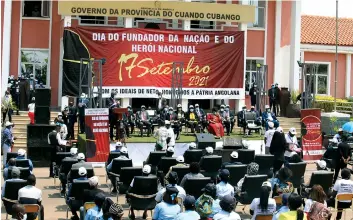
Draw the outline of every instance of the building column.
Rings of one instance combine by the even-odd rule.
[[[4,15],[3,19],[4,19],[3,23],[3,27],[2,32],[3,30],[2,45],[2,64],[1,69],[2,79],[1,77],[2,82],[1,97],[2,97],[7,89],[8,82],[8,78],[10,74],[10,61],[11,41],[11,26],[12,6],[12,0],[5,0],[4,3]]]
[[[280,82],[283,81],[279,79],[281,79],[281,56],[280,52],[281,48],[281,30],[282,6],[282,0],[277,0],[276,3],[276,12],[275,17],[276,21],[275,26],[275,55],[274,78],[274,82]]]
[[[289,88],[291,90],[299,90],[299,67],[297,63],[298,60],[300,60],[300,47],[301,19],[301,1],[292,1],[291,16],[291,35],[290,56],[290,67]]]
[[[346,76],[345,93],[345,97],[350,97],[351,89],[352,85],[351,72],[352,68],[351,70],[352,65],[350,64],[352,64],[351,59],[352,61],[351,56],[351,54],[346,54]]]

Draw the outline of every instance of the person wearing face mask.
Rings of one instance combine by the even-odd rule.
[[[149,138],[151,130],[151,125],[149,115],[146,109],[145,105],[142,105],[141,107],[141,111],[137,112],[137,118],[139,125],[140,132],[141,138],[143,135],[143,126],[146,126],[147,130],[147,135]]]
[[[11,96],[9,91],[7,91],[6,90],[5,95],[2,100],[1,111],[2,109],[2,123],[4,123],[7,115],[9,119],[8,121],[12,122],[13,104],[12,100],[12,96]]]
[[[242,127],[243,128],[243,132],[244,134],[246,133],[246,129],[247,123],[245,119],[245,115],[247,110],[246,104],[245,106],[243,106],[241,111],[239,111],[237,115],[238,123],[238,127]]]
[[[226,129],[227,136],[231,135],[230,134],[230,126],[231,128],[230,118],[229,111],[225,111],[225,106],[223,105],[220,106],[219,114],[221,117],[223,123]]]
[[[268,90],[268,94],[270,106],[270,109],[272,109],[274,113],[274,115],[277,115],[276,103],[279,98],[279,94],[274,84],[272,84],[270,89]]]
[[[157,140],[156,141],[155,150],[157,151],[166,150],[167,148],[168,130],[165,126],[165,123],[170,123],[169,121],[165,121],[165,122],[162,122],[162,126],[161,126],[155,131],[154,136]]]
[[[116,92],[114,91],[112,91],[110,96],[106,101],[106,105],[109,109],[109,123],[110,139],[113,140],[114,138],[114,127],[117,126],[117,118],[115,112],[114,114],[114,109],[118,107],[115,98]],[[118,138],[118,131],[116,131],[116,135]],[[117,128],[116,130],[118,130]]]
[[[254,106],[251,106],[250,112],[257,114],[256,115],[256,117],[255,124],[259,126],[260,124],[261,126],[261,118],[258,111],[256,111]]]
[[[208,114],[207,119],[209,121],[208,132],[216,136],[216,138],[220,138],[224,136],[224,131],[222,123],[222,120],[219,114],[216,109],[217,108],[213,108],[212,111],[213,112],[212,114]]]
[[[88,106],[88,102],[89,102],[85,93],[82,93],[79,100],[78,105],[79,119],[80,125],[80,132],[82,135],[85,131],[85,110]]]
[[[35,107],[35,97],[33,97],[30,104],[28,106],[28,116],[30,119],[30,124],[34,124],[35,122],[35,113],[34,115]]]
[[[130,133],[131,135],[134,131],[134,129],[135,123],[134,125],[135,120],[135,116],[132,109],[130,105],[127,106],[128,112],[123,114],[123,118],[125,126],[125,130],[126,130],[127,137],[130,137]],[[131,128],[131,133],[129,130],[129,125]]]
[[[173,127],[174,129],[174,133],[176,134],[176,138],[178,141],[180,133],[180,132],[182,129],[182,124],[184,123],[185,119],[185,115],[182,109],[182,105],[180,104],[178,104],[177,107],[177,111],[175,113],[175,118]]]
[[[163,95],[162,92],[158,91],[156,93],[158,97],[157,100],[158,98],[157,104],[157,108],[159,112],[163,111],[164,109],[167,105],[167,101],[164,97],[163,99]]]
[[[230,121],[230,133],[232,133],[233,127],[234,129],[235,119],[234,112],[230,110],[230,106],[227,104],[225,107],[225,114],[229,117]]]
[[[249,93],[251,100],[251,105],[254,106],[256,105],[256,99],[257,93],[258,91],[256,83],[255,85],[254,83],[249,92]]]
[[[175,146],[175,138],[176,140],[174,130],[171,126],[171,125],[170,121],[166,120],[165,123],[166,128],[168,132],[167,141],[167,145],[170,146]]]
[[[195,129],[197,129],[198,125],[198,119],[197,115],[194,111],[194,106],[192,105],[189,106],[189,111],[187,112],[186,117],[187,122],[191,129],[191,133],[195,133]]]
[[[204,133],[204,131],[207,126],[206,114],[205,113],[203,109],[199,107],[199,104],[195,104],[195,112],[198,118],[198,120],[201,125],[202,133]]]
[[[267,131],[269,126],[268,127],[268,122],[273,122],[274,124],[274,128],[277,128],[279,126],[279,122],[276,117],[274,113],[271,112],[271,109],[269,105],[266,105],[265,108],[265,112],[263,112],[262,116],[263,124],[265,124],[266,131]]]
[[[289,160],[289,158],[296,154],[301,152],[301,148],[299,147],[297,139],[295,135],[296,135],[296,130],[293,126],[292,128],[290,128],[288,133],[286,135],[285,133],[285,138],[288,145],[287,150],[286,150],[284,155],[286,160]]]
[[[74,130],[75,123],[77,122],[77,111],[76,107],[75,107],[73,102],[69,102],[68,113],[68,133],[67,138],[68,140],[73,139],[75,139]]]

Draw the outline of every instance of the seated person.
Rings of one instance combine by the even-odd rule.
[[[279,207],[278,211],[276,211],[273,215],[273,216],[272,220],[278,220],[280,214],[285,212],[289,212],[290,211],[288,205],[288,198],[290,195],[289,193],[285,193],[281,195],[282,197],[282,203],[281,207]],[[276,208],[278,208],[277,206]]]
[[[2,187],[2,198],[3,198],[5,194],[6,182],[11,180],[12,181],[22,181],[22,179],[20,179],[20,169],[17,167],[13,167],[12,169],[11,176],[12,178],[5,181],[3,186]]]
[[[301,153],[302,149],[300,148],[297,140],[296,133],[297,133],[295,128],[293,127],[291,128],[290,128],[288,133],[286,135],[285,133],[285,138],[288,145],[287,150],[286,150],[284,155],[286,160],[289,160],[289,158],[296,154]]]
[[[238,162],[238,153],[237,151],[233,151],[230,155],[230,161],[228,162],[224,162],[222,165],[222,169],[226,169],[224,168],[228,165],[242,165],[242,163],[240,162]]]
[[[180,136],[180,131],[182,131],[182,127],[184,122],[185,122],[185,114],[183,110],[182,111],[182,106],[183,105],[179,104],[177,105],[177,109],[175,113],[175,118],[173,127],[175,135],[176,135],[176,140],[179,140]]]
[[[63,171],[63,166],[61,165],[59,169],[59,179],[61,183],[61,194],[62,196],[65,194],[67,181],[68,180],[68,176],[70,172],[69,170],[69,173],[63,173],[66,171]],[[71,157],[66,157],[62,160],[62,164],[66,162],[64,161],[72,161],[73,159],[76,160],[76,158],[79,162],[80,160],[80,164],[84,163],[84,156],[82,153],[77,155],[77,148],[72,148],[70,149]]]
[[[228,137],[230,135],[231,123],[230,115],[229,111],[225,111],[225,106],[223,105],[220,106],[219,114],[222,120],[222,122],[226,130],[227,134]]]
[[[93,168],[91,163],[89,163],[85,162],[85,155],[82,153],[80,153],[77,155],[78,163],[73,164],[70,171],[69,172],[67,176],[68,181],[72,180],[71,179],[71,170],[73,169],[77,169],[81,167],[84,167],[87,171],[87,169],[91,169]]]
[[[234,187],[228,183],[230,176],[229,170],[227,169],[222,169],[219,174],[220,181],[216,186],[217,191],[216,192],[218,198],[221,199],[225,196],[228,195],[232,195],[230,196],[234,197]]]
[[[85,189],[84,192],[83,200],[83,204],[87,202],[94,202],[95,196],[99,193],[104,193],[104,191],[98,188],[99,183],[98,178],[97,176],[94,176],[88,179],[88,180],[90,187],[89,189]]]
[[[333,140],[336,142],[334,143],[338,143],[342,142],[343,134],[343,129],[341,128],[339,128],[338,133],[334,135]]]
[[[264,215],[273,214],[276,210],[276,202],[274,199],[270,198],[271,188],[271,183],[266,181],[262,184],[261,188],[260,197],[258,198],[254,198],[250,206],[250,213],[252,216],[252,220],[255,220],[257,215]]]
[[[272,113],[269,105],[266,105],[265,108],[265,112],[263,112],[262,117],[263,124],[265,125],[266,132],[268,129],[268,122],[273,122],[275,128],[279,127],[279,122],[276,117],[274,113]]]
[[[237,184],[237,186],[235,186],[235,189],[236,193],[240,193],[241,192],[243,183],[246,176],[254,176],[258,174],[259,169],[259,165],[257,163],[253,162],[251,163],[247,166],[247,172],[244,177],[239,180]]]
[[[247,123],[245,117],[246,111],[247,113],[247,108],[245,104],[242,108],[242,110],[237,113],[238,124],[238,128],[239,127],[243,128],[243,132],[244,134],[246,133],[246,129]]]
[[[18,199],[19,203],[24,204],[36,204],[40,206],[40,215],[41,215],[40,219],[44,219],[44,208],[42,205],[42,191],[39,189],[35,187],[36,183],[36,177],[32,174],[28,177],[27,182],[27,186],[26,186],[22,188],[18,191]],[[28,220],[32,220],[36,219],[38,214],[36,213],[29,213],[28,212],[27,217]]]
[[[121,159],[126,160],[130,159],[128,157],[128,151],[126,147],[122,147],[120,152],[120,156],[115,159]],[[113,175],[108,174],[108,176],[113,186],[113,188],[112,193],[116,193],[117,192],[116,185],[116,177]],[[111,172],[113,163],[114,160],[113,159],[107,167],[107,171],[110,172]]]
[[[85,220],[95,220],[99,219],[104,216],[103,215],[102,207],[104,203],[105,199],[105,197],[104,193],[99,193],[95,196],[94,200],[95,206],[87,211],[86,215],[85,216]]]
[[[12,167],[16,167],[16,162],[15,158],[10,158],[7,164],[7,166],[3,171],[3,177],[5,182],[7,180],[9,175],[8,175],[10,171],[14,168]]]
[[[288,199],[288,206],[290,211],[281,213],[278,218],[278,220],[307,220],[307,217],[305,213],[300,209],[302,205],[302,200],[301,196],[295,193],[291,193]]]
[[[200,219],[200,215],[195,211],[195,204],[196,200],[195,200],[194,196],[193,196],[187,195],[189,196],[186,196],[184,201],[183,203],[185,210],[184,212],[178,214],[175,219],[178,220],[198,220]]]
[[[175,165],[170,167],[169,171],[168,172],[165,176],[166,177],[168,177],[170,173],[171,173],[173,168],[176,167],[189,167],[189,165],[184,163],[184,158],[183,156],[179,156],[176,158],[177,164]]]
[[[216,191],[217,191],[216,187],[217,186],[212,183],[208,183],[202,190],[203,194],[197,199],[195,206],[196,206],[196,210],[198,213],[202,218],[202,219],[207,218],[213,218],[213,216],[222,210],[219,203],[220,203],[220,199],[217,198]]]
[[[317,160],[319,161],[315,161],[316,166],[318,171],[323,171],[321,170],[327,171],[327,165],[326,161],[322,160]]]
[[[327,199],[326,194],[323,189],[320,185],[314,185],[311,190],[309,196],[309,200],[308,198],[305,202],[304,212],[308,215],[310,215],[310,212],[314,210],[311,209],[316,207],[313,205],[316,203],[320,203],[326,207],[327,209],[326,197]]]
[[[292,156],[287,159],[284,163],[284,166],[289,167],[289,163],[298,163],[303,162],[303,161],[299,155],[297,154],[293,154]]]
[[[281,195],[283,193],[290,193],[294,192],[293,184],[290,182],[289,181],[289,180],[293,174],[291,170],[289,168],[285,167],[284,167],[279,170],[277,175],[276,177],[271,179],[271,181],[273,192],[273,196]]]
[[[199,104],[196,103],[195,106],[195,113],[196,113],[200,128],[200,132],[205,133],[204,131],[207,126],[206,116],[205,111],[201,108],[200,108]]]
[[[209,124],[208,125],[208,129],[209,133],[210,133],[216,136],[216,138],[219,138],[224,136],[224,130],[221,117],[220,116],[216,109],[217,108],[213,108],[211,113],[207,115],[207,120]]]
[[[122,217],[124,213],[124,210],[122,206],[116,203],[114,203],[109,207],[109,211],[108,211],[110,218],[107,220],[122,220]],[[104,217],[103,220],[105,220]]]
[[[140,132],[141,138],[143,135],[143,126],[146,126],[147,130],[147,135],[149,138],[151,131],[151,124],[149,115],[147,111],[146,112],[146,108],[143,104],[141,107],[141,111],[137,112],[136,115]]]
[[[194,162],[190,164],[190,173],[186,174],[183,178],[180,184],[181,187],[184,187],[184,185],[187,179],[190,178],[199,178],[204,177],[204,175],[200,173],[200,167],[199,163],[195,162]]]
[[[236,203],[235,198],[229,195],[227,195],[223,197],[220,202],[220,205],[222,209],[221,211],[214,215],[213,220],[220,220],[224,219],[237,220],[241,220],[241,217],[236,212],[232,211],[235,210]]]
[[[115,149],[110,152],[120,152],[121,149],[123,145],[122,144],[119,140],[117,143],[116,141],[115,148]]]
[[[166,187],[166,191],[163,196],[163,201],[157,204],[154,210],[153,216],[152,219],[155,220],[171,220],[175,219],[177,215],[181,212],[181,208],[178,204],[177,198],[178,194],[178,189],[174,187]]]
[[[18,152],[18,157],[17,155],[16,159],[27,159],[29,162],[29,170],[32,171],[33,171],[33,165],[32,161],[28,158],[26,158],[26,151],[23,149],[19,149]]]
[[[77,212],[82,204],[78,203],[73,200],[70,199],[70,198],[72,194],[71,190],[72,184],[69,184],[68,187],[68,192],[66,196],[66,204],[69,206],[73,216],[72,217],[71,219],[74,220],[78,220],[79,218],[77,214]],[[87,180],[87,171],[84,167],[80,167],[78,171],[78,173],[80,177],[75,180]]]
[[[199,118],[198,119],[197,115],[194,111],[194,106],[192,105],[189,106],[189,111],[186,113],[185,118],[187,123],[191,129],[191,133],[195,133],[196,132],[195,129],[198,130],[199,130],[198,126],[199,120],[198,122]]]
[[[70,158],[77,159],[78,149],[79,148],[75,148],[73,146],[70,150]]]
[[[262,125],[261,118],[258,111],[254,109],[256,108],[253,106],[251,106],[250,112],[257,114],[256,115],[257,120],[256,118],[255,123],[258,127],[259,126]]]
[[[186,192],[185,191],[181,186],[177,185],[178,180],[178,174],[175,172],[173,171],[172,170],[166,178],[169,184],[168,183],[166,187],[175,187],[179,191],[178,196],[178,198],[180,198],[184,200],[185,196],[186,196]],[[157,194],[155,199],[157,203],[161,202],[164,194],[166,190],[166,188],[161,188],[163,189],[159,190]]]
[[[166,153],[165,157],[173,157],[174,153],[174,147],[170,146],[169,146],[166,151]]]
[[[213,155],[214,150],[213,149],[212,147],[206,147],[205,151],[206,149],[206,151],[204,156],[202,157],[201,158],[199,163],[201,168],[202,166],[203,168],[204,163],[203,161],[205,156],[216,156],[218,155]]]

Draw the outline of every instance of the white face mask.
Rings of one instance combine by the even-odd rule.
[[[173,114],[173,111],[169,111],[169,114]]]
[[[190,109],[190,112],[193,112],[194,110],[195,109]]]

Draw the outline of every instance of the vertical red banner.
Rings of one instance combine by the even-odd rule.
[[[109,134],[109,108],[100,108],[98,109],[85,109],[85,122],[86,144],[86,156],[88,162],[105,162],[109,154],[110,149]]]
[[[323,152],[322,147],[322,143],[321,120],[321,110],[319,109],[304,109],[306,110],[301,110],[301,136],[302,134],[301,142],[303,153],[304,160],[319,160],[322,156],[324,152]]]

